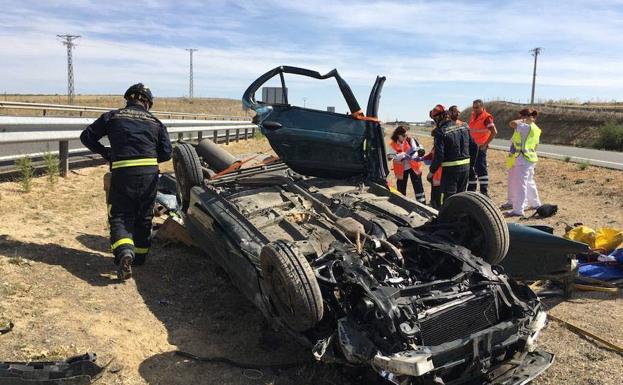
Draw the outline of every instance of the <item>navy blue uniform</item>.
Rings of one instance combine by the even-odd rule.
[[[139,103],[131,100],[125,108],[105,113],[83,131],[80,138],[83,144],[92,151],[99,154],[109,162],[112,172],[111,183],[108,199],[108,212],[111,246],[117,263],[121,251],[129,249],[133,251],[135,264],[143,264],[150,247],[151,227],[159,173],[158,163],[171,159],[171,144],[166,127]],[[105,147],[98,141],[106,135],[110,142],[110,147]]]
[[[443,167],[441,182],[441,202],[451,196],[458,192],[466,191],[470,168],[470,156],[469,149],[471,140],[472,141],[468,125],[464,123],[460,125],[456,125],[453,121],[447,120],[438,127],[434,132],[434,158],[430,167],[430,172],[434,173],[439,167]]]

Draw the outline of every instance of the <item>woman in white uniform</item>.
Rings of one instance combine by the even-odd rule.
[[[509,125],[514,131],[511,141],[511,146],[509,154],[507,158],[506,164],[509,169],[508,182],[508,202],[502,207],[511,210],[504,214],[507,216],[524,216],[524,210],[529,208],[534,209],[538,208],[541,204],[536,184],[534,178],[534,172],[535,166],[538,160],[536,151],[539,141],[541,130],[535,123],[538,112],[532,109],[522,109],[519,113],[519,118],[510,122]]]

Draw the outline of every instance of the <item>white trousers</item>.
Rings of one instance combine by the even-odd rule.
[[[534,180],[534,172],[535,164],[518,158],[513,166],[509,171],[508,178],[508,203],[513,205],[512,213],[518,215],[524,216],[524,210],[529,207],[534,208],[539,207],[541,204],[536,184]]]

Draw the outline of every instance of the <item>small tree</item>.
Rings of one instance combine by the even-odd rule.
[[[46,152],[44,155],[44,161],[45,161],[47,177],[50,184],[54,185],[58,181],[59,171],[59,161],[58,157],[54,154],[50,152]]]
[[[18,178],[23,190],[23,191],[27,193],[31,191],[32,185],[33,169],[31,160],[28,156],[24,156],[17,159],[15,163],[19,171],[19,176]]]

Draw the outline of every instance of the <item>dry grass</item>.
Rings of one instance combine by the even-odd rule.
[[[214,98],[195,98],[191,100],[187,98],[160,98],[156,97],[153,109],[160,111],[196,113],[217,115],[236,116],[249,116],[247,112],[243,111],[241,100]],[[126,104],[122,95],[79,95],[75,97],[74,105],[103,107],[110,108],[119,108]],[[64,95],[6,95],[3,99],[10,101],[36,103],[63,104],[67,104],[67,97]],[[1,109],[0,114],[4,115],[33,116],[39,116],[43,113],[39,110]],[[57,111],[49,111],[47,116],[69,116],[76,115],[76,113]],[[85,116],[98,116],[100,113],[85,113]]]

